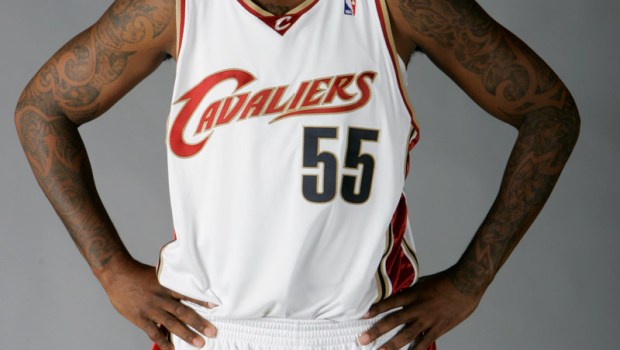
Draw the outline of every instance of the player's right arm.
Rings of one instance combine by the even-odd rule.
[[[174,56],[176,43],[175,13],[174,0],[117,0],[96,23],[69,41],[49,59],[26,86],[18,102],[15,114],[15,124],[25,153],[38,183],[70,234],[77,247],[106,291],[112,303],[120,313],[143,330],[164,350],[173,349],[165,334],[157,325],[161,325],[188,342],[202,347],[204,340],[189,329],[187,325],[208,335],[215,335],[215,328],[178,300],[186,298],[160,286],[153,268],[134,261],[124,246],[105,209],[97,192],[86,150],[78,130],[79,126],[101,115],[145,77],[155,70],[167,56]]]

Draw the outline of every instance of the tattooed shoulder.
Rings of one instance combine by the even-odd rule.
[[[125,73],[129,58],[149,42],[158,38],[169,25],[173,24],[174,12],[174,0],[119,0],[114,3],[97,23],[65,44],[39,71],[25,89],[18,104],[18,109],[27,106],[35,106],[46,114],[56,114],[61,112],[77,122],[88,120],[100,114],[103,108],[98,100],[102,90],[107,85],[116,81]],[[162,53],[162,60],[166,56]]]

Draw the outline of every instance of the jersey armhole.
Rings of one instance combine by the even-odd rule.
[[[176,39],[177,61],[178,61],[180,54],[182,46],[185,27],[186,7],[186,0],[176,0],[175,8],[176,16]]]
[[[395,74],[398,83],[398,87],[403,101],[411,117],[411,124],[414,130],[409,141],[410,145],[410,151],[419,139],[419,125],[416,119],[414,110],[407,95],[406,84],[406,71],[404,62],[397,52],[391,26],[391,24],[387,7],[385,0],[375,0],[383,35]]]

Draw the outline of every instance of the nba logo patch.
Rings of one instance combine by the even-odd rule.
[[[344,14],[354,16],[356,12],[356,0],[345,0],[344,3]]]

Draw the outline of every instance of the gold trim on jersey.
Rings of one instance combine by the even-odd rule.
[[[386,232],[386,247],[383,255],[381,259],[376,273],[375,278],[377,285],[378,292],[377,299],[374,301],[377,302],[384,299],[392,293],[392,289],[390,280],[387,271],[386,265],[387,259],[392,251],[394,243],[393,239],[394,237],[393,232],[392,225],[391,222]]]
[[[176,52],[176,56],[177,62],[182,47],[182,43],[185,29],[186,25],[187,15],[186,10],[187,6],[187,0],[175,0],[175,18],[176,24],[175,22],[176,36],[176,46],[175,44]]]
[[[163,253],[166,248],[177,242],[178,236],[177,238],[176,233],[175,231],[175,236],[173,240],[165,244],[160,248],[159,257],[156,268],[156,275],[158,280],[160,280],[160,278],[162,267],[164,263]]]
[[[175,16],[176,24],[175,22],[176,36],[176,53],[177,59],[180,49],[180,40],[181,12],[181,6],[182,0],[175,0]]]
[[[406,178],[408,174],[410,166],[410,154],[409,154],[411,150],[410,148],[411,142],[413,138],[417,133],[414,126],[410,124],[410,129],[407,143],[406,144],[404,157],[403,162],[403,173],[405,177]]]
[[[407,242],[407,239],[406,234],[403,238],[401,245],[404,248],[403,251],[412,264],[414,271],[414,279],[411,284],[412,285],[416,283],[419,278],[419,265],[416,252],[415,251],[409,244],[409,242]]]

